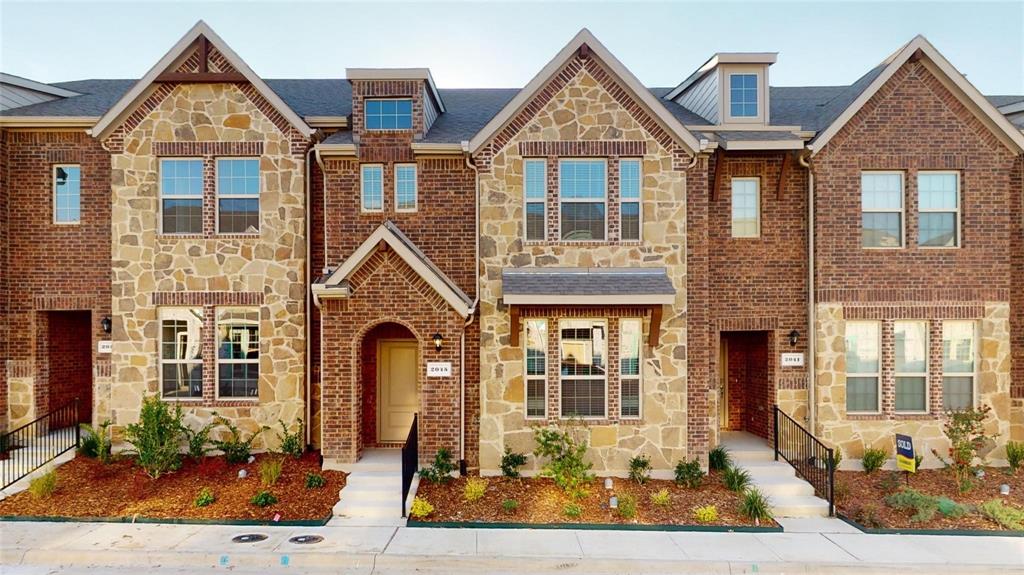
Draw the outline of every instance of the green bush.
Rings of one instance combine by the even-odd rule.
[[[301,418],[297,420],[298,428],[295,432],[289,432],[285,423],[279,419],[279,424],[282,431],[276,434],[279,442],[278,452],[284,455],[290,456],[296,459],[300,459],[304,451],[303,442],[303,422]]]
[[[751,483],[751,479],[749,473],[745,470],[734,466],[730,466],[725,469],[722,477],[724,485],[730,490],[739,493],[743,492]]]
[[[125,432],[125,440],[132,445],[139,465],[150,478],[156,479],[165,474],[179,469],[181,465],[181,457],[179,450],[183,433],[182,419],[183,415],[180,405],[175,405],[173,409],[156,395],[143,398],[138,422],[127,426]]]
[[[671,501],[669,491],[666,489],[662,489],[657,492],[650,495],[651,502],[655,505],[661,507],[665,507],[669,506]]]
[[[885,497],[886,504],[896,509],[912,509],[916,512],[911,518],[911,522],[925,522],[931,520],[935,515],[939,508],[939,502],[938,498],[918,492],[917,490],[910,488],[904,488],[898,492]]]
[[[1016,473],[1024,463],[1024,442],[1008,441],[1006,445],[1006,454],[1011,473]]]
[[[582,507],[577,503],[569,503],[564,506],[563,510],[563,514],[567,517],[572,518],[578,518],[582,515],[583,511]]]
[[[262,490],[250,499],[250,504],[263,508],[278,503],[278,499],[273,494],[266,490]]]
[[[501,460],[500,467],[504,477],[512,478],[516,478],[520,477],[519,469],[527,463],[527,456],[521,453],[513,452],[510,448],[506,447],[505,452]]]
[[[691,462],[679,461],[675,468],[675,484],[693,489],[699,488],[703,481],[705,474],[700,465],[699,461],[695,459]]]
[[[455,466],[452,461],[451,453],[445,448],[441,448],[436,452],[434,461],[432,465],[419,471],[420,477],[435,484],[446,483],[451,479],[451,473],[455,470]]]
[[[30,481],[28,489],[29,493],[36,499],[44,498],[48,498],[56,491],[58,482],[58,477],[56,469],[52,469],[44,474],[34,478]]]
[[[256,438],[268,429],[265,425],[258,431],[252,434],[246,439],[242,440],[242,434],[237,426],[229,420],[218,415],[215,420],[216,423],[227,428],[229,432],[229,437],[224,440],[219,440],[213,442],[217,449],[221,450],[224,454],[225,458],[228,463],[235,464],[246,463],[251,454],[251,447]]]
[[[200,491],[194,501],[195,507],[205,507],[215,502],[216,498],[212,490],[207,487],[203,487]]]
[[[763,520],[767,520],[771,518],[770,504],[767,498],[762,492],[755,488],[749,488],[744,493],[740,505],[740,513],[744,516],[755,521],[755,524],[759,524]]]
[[[649,456],[641,455],[630,458],[629,465],[629,478],[642,486],[650,477],[652,468]]]
[[[693,518],[699,523],[710,523],[718,520],[718,513],[716,505],[705,505],[695,508],[693,511]]]
[[[978,510],[982,515],[1006,529],[1020,531],[1024,530],[1024,509],[1022,509],[1008,505],[1000,499],[992,499],[978,506]]]
[[[888,457],[888,455],[884,449],[874,449],[870,448],[865,450],[862,459],[862,464],[865,474],[871,474],[880,469],[884,464]]]
[[[485,495],[488,484],[487,479],[476,477],[468,479],[464,487],[463,494],[464,499],[468,502],[473,502],[479,500]]]
[[[869,503],[865,504],[859,503],[854,503],[850,509],[850,518],[854,521],[865,527],[872,528],[881,528],[885,526],[880,519],[880,510],[878,505]]]
[[[326,484],[326,480],[322,474],[316,473],[307,473],[305,477],[305,489],[316,489],[324,487]]]
[[[519,505],[518,501],[514,499],[505,499],[502,503],[502,507],[505,512],[510,514],[514,513],[518,509]]]
[[[960,504],[947,497],[938,497],[938,511],[944,516],[950,518],[959,518],[965,516],[970,512],[970,508],[968,506]]]
[[[637,514],[637,502],[634,496],[628,494],[624,494],[619,497],[618,506],[618,513],[621,518],[628,520],[634,519]]]
[[[952,473],[961,494],[972,489],[976,468],[973,460],[980,457],[980,450],[992,441],[991,437],[985,434],[984,423],[991,411],[990,407],[982,406],[977,408],[969,408],[962,410],[952,410],[947,412],[944,427],[944,433],[950,441],[951,446],[948,451],[949,459],[945,459],[933,448],[933,452]]]
[[[884,494],[889,494],[897,492],[904,487],[904,480],[903,473],[896,471],[888,471],[880,482],[879,485]]]
[[[186,438],[188,449],[188,455],[196,462],[200,461],[212,450],[209,446],[210,440],[210,433],[217,423],[210,422],[198,430],[193,430],[187,426],[183,426],[182,431]]]
[[[265,487],[271,487],[279,480],[283,467],[283,460],[278,457],[271,457],[261,461],[259,465],[259,473],[261,484]]]
[[[709,469],[715,471],[722,471],[731,466],[732,461],[728,451],[724,446],[718,445],[709,452]]]
[[[111,420],[107,419],[96,428],[84,423],[80,424],[82,433],[78,450],[78,453],[86,457],[94,458],[105,464],[112,460],[112,442],[109,428],[112,424]]]
[[[843,457],[841,449],[837,446],[833,448],[832,455],[831,459],[832,469],[838,469],[842,461]]]
[[[535,428],[534,435],[537,446],[534,453],[537,457],[547,457],[548,461],[541,470],[540,476],[553,478],[556,484],[573,499],[581,499],[587,495],[586,486],[594,480],[594,475],[591,471],[592,463],[586,462],[587,442],[578,441],[569,430],[562,430],[556,427]]]

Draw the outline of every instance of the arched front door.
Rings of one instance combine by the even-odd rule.
[[[377,439],[379,443],[400,443],[406,440],[414,415],[418,410],[417,382],[418,378],[418,345],[416,340],[380,340],[378,349],[377,406]]]

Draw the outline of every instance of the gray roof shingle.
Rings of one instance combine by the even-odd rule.
[[[504,295],[673,295],[676,291],[664,268],[511,268],[502,270],[502,289]]]

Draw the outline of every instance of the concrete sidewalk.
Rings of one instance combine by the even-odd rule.
[[[720,533],[571,530],[439,529],[396,527],[332,527],[310,528],[206,526],[197,525],[4,522],[0,524],[0,564],[5,572],[39,572],[41,567],[110,570],[159,570],[288,572],[377,573],[434,572],[513,573],[536,572],[585,573],[764,573],[923,572],[992,573],[1024,572],[1024,539],[1005,537],[870,535],[859,533]],[[230,538],[241,533],[263,533],[269,538],[256,543],[233,543]],[[309,546],[288,542],[292,536],[311,534],[323,536],[323,541]]]

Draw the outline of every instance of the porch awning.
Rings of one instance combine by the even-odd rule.
[[[504,303],[510,305],[650,305],[671,304],[675,302],[676,291],[664,268],[510,268],[502,270],[502,290]]]

